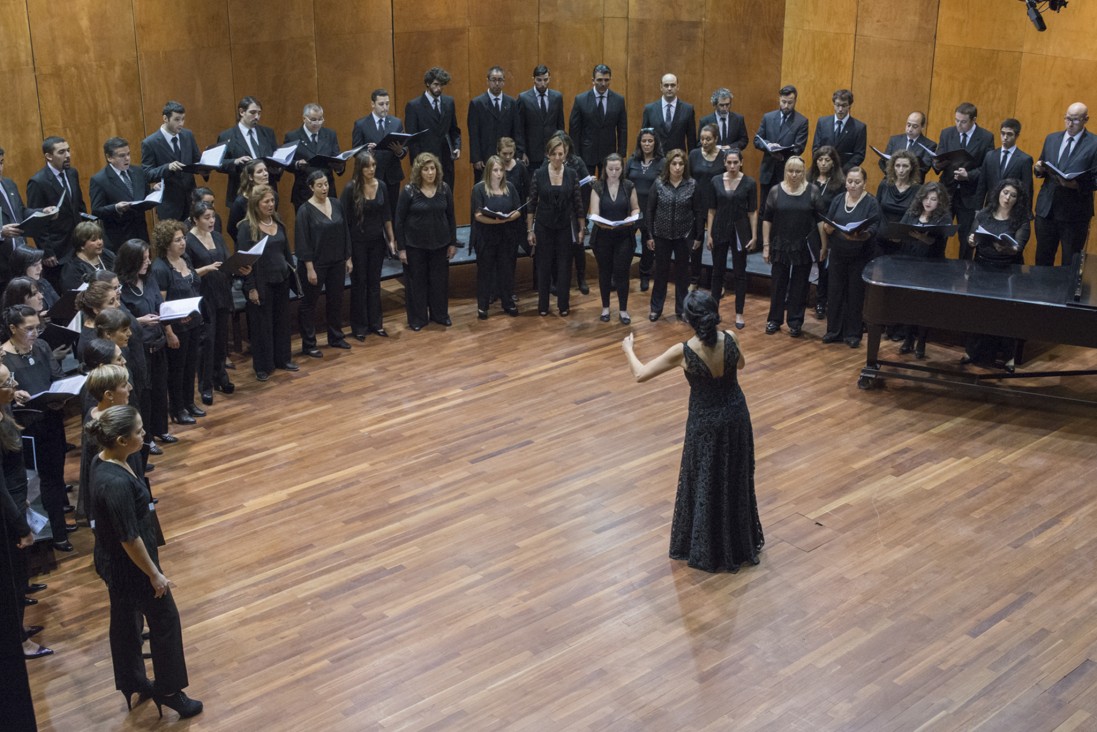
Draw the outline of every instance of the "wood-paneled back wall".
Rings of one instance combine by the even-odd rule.
[[[422,92],[422,72],[437,64],[449,70],[462,128],[468,100],[484,91],[486,69],[496,63],[508,70],[507,94],[516,95],[531,85],[530,72],[539,62],[549,65],[569,111],[574,95],[586,89],[595,63],[607,63],[614,71],[613,87],[629,101],[630,137],[638,130],[642,105],[657,98],[659,77],[668,70],[679,76],[682,97],[707,115],[711,90],[726,85],[736,93],[735,105],[752,130],[776,103],[776,89],[791,82],[801,89],[799,108],[812,120],[830,112],[831,91],[844,86],[855,91],[854,115],[868,123],[870,143],[882,147],[913,109],[928,110],[931,137],[949,122],[956,103],[969,100],[980,106],[979,122],[995,131],[1002,117],[1017,116],[1024,125],[1020,146],[1036,155],[1046,132],[1061,128],[1065,106],[1092,94],[1097,73],[1097,4],[1072,3],[1061,15],[1048,14],[1049,32],[1036,34],[1019,3],[996,0],[447,0],[194,0],[182,4],[149,0],[0,0],[0,72],[4,79],[0,145],[6,149],[6,174],[21,185],[42,163],[40,141],[55,133],[69,139],[84,182],[103,164],[101,142],[116,134],[127,138],[136,152],[141,139],[159,126],[163,101],[176,98],[187,106],[187,123],[204,147],[235,121],[235,101],[248,93],[264,101],[264,122],[280,136],[300,123],[303,104],[318,100],[345,149],[354,120],[369,111],[369,91],[382,86],[393,92],[393,113],[400,117],[406,100]],[[471,172],[464,159],[457,171],[458,217],[466,221]],[[759,156],[751,150],[746,169],[756,172]],[[282,214],[288,216],[288,185],[284,185]]]

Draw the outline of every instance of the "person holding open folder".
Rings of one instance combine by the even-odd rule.
[[[319,359],[324,354],[318,349],[315,321],[316,306],[322,291],[325,295],[326,336],[328,348],[350,350],[342,328],[342,304],[346,278],[353,270],[350,233],[346,217],[338,199],[329,195],[330,186],[324,170],[314,170],[308,177],[308,184],[313,195],[298,208],[295,220],[295,243],[299,266],[304,266],[303,291],[298,310],[303,355]]]
[[[350,322],[352,334],[358,341],[364,341],[368,333],[389,337],[383,326],[383,311],[381,301],[381,273],[386,253],[395,255],[396,247],[390,206],[387,200],[389,189],[377,176],[376,156],[367,149],[356,153],[353,180],[347,183],[340,197],[340,202],[349,223],[352,255]]]
[[[235,273],[222,269],[229,253],[222,237],[215,229],[216,213],[211,203],[198,202],[192,209],[193,226],[186,235],[186,251],[201,277],[200,289],[203,300],[203,309],[206,315],[199,344],[198,376],[199,390],[204,405],[213,404],[213,390],[233,394],[234,386],[229,379],[225,367],[230,315],[233,309],[232,290],[232,278]],[[250,267],[246,267],[239,274],[250,272]],[[209,268],[217,263],[223,266]]]
[[[938,182],[929,182],[919,188],[908,210],[901,219],[900,224],[922,227],[934,227],[924,231],[909,230],[902,238],[899,252],[903,255],[927,259],[944,259],[948,236],[947,229],[951,223],[952,214],[947,190]],[[913,351],[918,359],[924,358],[928,329],[923,327],[906,326],[905,338],[899,350],[902,355]]]
[[[863,168],[855,166],[846,173],[846,194],[834,199],[826,218],[834,224],[845,226],[860,224],[848,231],[836,227],[830,223],[824,223],[823,227],[828,236],[831,255],[827,321],[827,331],[822,340],[825,344],[843,340],[851,348],[858,348],[861,342],[864,293],[865,288],[862,273],[870,255],[882,216],[876,199],[866,191],[867,175]]]
[[[630,285],[629,275],[635,244],[635,223],[613,226],[595,220],[596,229],[594,233],[592,246],[598,265],[598,280],[602,309],[600,317],[601,322],[610,322],[610,292],[616,288],[620,322],[625,325],[631,324],[631,318],[628,312],[628,300]],[[600,178],[592,188],[590,203],[590,214],[605,220],[616,222],[639,216],[640,207],[634,184],[629,180],[623,178],[624,164],[622,157],[616,153],[610,153],[602,164]]]
[[[994,137],[989,131],[978,126],[976,122],[978,111],[974,104],[965,101],[956,107],[954,114],[955,125],[942,130],[933,166],[940,174],[940,181],[948,189],[957,223],[960,240],[959,260],[971,259],[971,252],[968,242],[975,214],[982,204],[978,196],[978,184],[982,163],[988,151],[994,149]]]
[[[470,243],[477,253],[477,287],[478,319],[487,320],[491,296],[496,293],[507,315],[517,316],[518,312],[513,300],[513,287],[517,253],[517,243],[512,234],[511,224],[519,219],[522,202],[514,186],[507,181],[505,166],[502,158],[497,155],[490,155],[484,165],[482,179],[472,189],[471,204],[472,230]]]

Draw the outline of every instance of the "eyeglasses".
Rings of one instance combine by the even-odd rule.
[[[1064,118],[1065,121],[1072,124],[1076,124],[1083,123],[1088,120],[1088,116],[1077,117],[1068,115],[1067,114]]]

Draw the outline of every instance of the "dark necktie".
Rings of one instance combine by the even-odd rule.
[[[673,117],[673,108],[670,104],[666,104],[665,109],[664,122],[667,129],[671,128]]]
[[[721,141],[725,143],[728,142],[727,116],[721,118]]]
[[[966,149],[968,138],[968,132],[967,134],[966,132],[961,134],[961,148],[965,148]]]
[[[67,177],[63,171],[58,175],[59,182],[63,190],[71,196],[71,190],[68,182]]]
[[[844,120],[837,120],[835,126],[835,137],[837,138],[841,136],[844,128]]]
[[[119,172],[123,182],[126,186],[132,197],[133,193],[133,187],[132,180],[127,170],[123,170]]]
[[[318,142],[318,135],[317,133],[313,133],[310,135],[311,139],[311,143],[315,146]]]
[[[496,96],[493,100],[494,107],[497,114],[501,112],[500,98]]]
[[[179,143],[178,136],[173,136],[171,139],[172,148],[174,157],[176,161],[181,161],[181,151]]]
[[[597,107],[600,114],[604,117],[606,113],[605,102],[605,95],[599,95],[597,102]]]
[[[253,157],[259,157],[258,148],[254,127],[253,129],[249,129],[248,136],[248,141]]]
[[[546,95],[542,92],[539,96],[539,104],[541,111],[544,115],[548,115],[548,110],[547,106]]]
[[[1003,148],[1001,157],[1000,166],[1000,173],[1004,175],[1008,162],[1010,154],[1010,150]]]
[[[433,101],[433,108],[435,113],[440,115],[440,112],[439,101],[436,97]]]
[[[1073,146],[1075,141],[1075,137],[1069,137],[1058,162],[1061,170],[1069,160],[1073,150]]]
[[[782,113],[782,119],[781,126],[783,127],[788,123],[789,119],[789,115],[787,114]]]
[[[909,150],[912,148],[914,142],[911,138],[907,137],[906,142],[906,149]]]

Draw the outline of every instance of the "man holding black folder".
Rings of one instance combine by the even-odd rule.
[[[5,151],[0,147],[0,280],[4,285],[11,277],[9,258],[16,247],[25,245],[24,231],[17,225],[38,210],[26,208],[16,183],[9,178],[3,177],[5,158]]]
[[[980,207],[986,205],[987,194],[994,189],[1001,180],[1013,178],[1019,181],[1031,203],[1033,191],[1033,162],[1032,157],[1017,147],[1017,139],[1022,131],[1019,120],[1008,118],[1002,122],[1000,129],[1000,148],[988,152],[983,160],[978,181],[978,199]]]
[[[119,137],[112,137],[105,141],[103,148],[107,164],[90,179],[89,188],[93,214],[102,221],[106,240],[105,245],[113,254],[123,242],[132,239],[149,240],[145,209],[134,207],[133,202],[143,200],[149,191],[143,168],[131,166],[131,151],[127,141]]]
[[[974,104],[963,102],[955,109],[954,126],[942,130],[937,151],[938,156],[955,153],[947,158],[934,158],[934,169],[939,172],[941,181],[951,197],[952,207],[958,226],[960,248],[959,259],[964,260],[970,259],[973,251],[968,241],[976,211],[982,206],[978,196],[978,185],[979,169],[987,153],[994,148],[992,133],[976,125],[977,108]]]
[[[387,200],[390,208],[390,213],[394,216],[396,203],[404,176],[401,160],[407,155],[407,148],[393,141],[388,147],[377,147],[379,143],[391,132],[404,133],[404,126],[400,119],[390,116],[390,96],[386,89],[380,88],[371,92],[372,113],[355,122],[352,135],[352,148],[364,145],[373,154],[376,166],[375,175],[378,180],[385,183]]]
[[[191,193],[196,187],[193,174],[185,171],[184,166],[197,163],[201,157],[193,133],[185,128],[185,108],[178,101],[167,101],[162,110],[162,124],[158,130],[144,139],[141,144],[141,165],[149,181],[162,181],[165,187],[163,199],[157,207],[157,216],[160,220],[171,219],[183,221],[189,218]]]
[[[923,134],[927,120],[924,112],[914,111],[907,117],[905,128],[905,133],[891,136],[884,152],[888,157],[901,150],[907,150],[917,157],[921,165],[921,170],[923,177],[932,168],[932,154],[937,148],[937,143]],[[881,171],[886,173],[887,160],[881,156],[879,163],[879,167]]]
[[[263,158],[272,155],[277,147],[275,134],[272,128],[259,124],[262,113],[262,104],[253,96],[245,96],[238,103],[238,121],[236,125],[221,132],[216,142],[226,144],[225,157],[220,170],[228,175],[226,203],[234,201],[237,197],[240,180],[240,172],[245,164],[253,158]],[[282,173],[281,167],[268,165],[270,187],[277,189],[277,183]]]
[[[1053,266],[1058,248],[1062,245],[1062,265],[1069,266],[1075,254],[1084,251],[1091,221],[1094,215],[1093,193],[1097,186],[1094,172],[1097,167],[1097,138],[1087,132],[1088,109],[1084,103],[1074,103],[1068,107],[1065,117],[1065,131],[1048,134],[1034,171],[1036,176],[1045,179],[1036,201],[1036,265]]]
[[[301,126],[286,133],[284,137],[284,144],[298,142],[294,155],[293,167],[289,169],[294,177],[291,201],[294,211],[312,196],[312,192],[307,183],[308,176],[314,168],[308,166],[307,161],[317,155],[339,156],[340,150],[336,132],[324,126],[325,121],[323,108],[318,103],[308,103],[303,109],[303,122]],[[335,184],[335,173],[329,167],[324,169],[329,181],[329,187],[334,190]]]
[[[409,101],[405,107],[405,120],[408,133],[426,132],[410,142],[410,152],[413,159],[423,152],[431,152],[441,160],[443,179],[452,191],[454,183],[454,162],[461,155],[461,129],[457,126],[454,99],[442,92],[451,79],[449,73],[441,67],[433,67],[424,74],[425,92]]]
[[[27,184],[27,203],[29,207],[43,209],[57,205],[64,195],[64,201],[58,208],[58,215],[50,221],[42,234],[34,237],[38,248],[45,253],[43,275],[58,291],[62,290],[60,280],[61,260],[72,254],[71,232],[87,211],[80,185],[78,172],[71,165],[71,147],[65,139],[57,136],[49,136],[42,142],[42,150],[45,160],[44,167],[32,175]]]
[[[758,219],[758,237],[761,241],[761,229],[768,192],[775,185],[783,180],[785,162],[789,157],[802,155],[807,145],[809,121],[806,117],[795,110],[798,94],[796,86],[786,85],[779,90],[779,108],[764,115],[753,141],[754,146],[763,152],[758,182],[759,186],[760,203]]]

